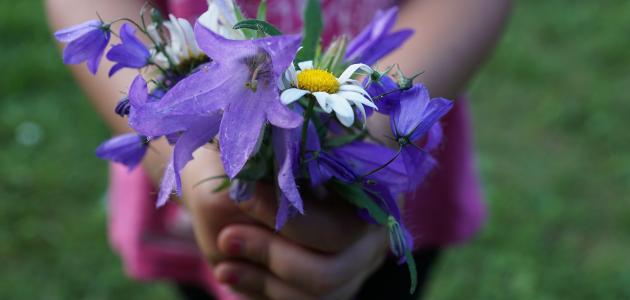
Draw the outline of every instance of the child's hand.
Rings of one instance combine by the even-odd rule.
[[[306,202],[307,214],[291,220],[279,234],[270,229],[255,225],[231,224],[221,230],[218,237],[218,250],[223,257],[215,267],[215,275],[219,280],[228,284],[236,290],[254,299],[349,299],[353,297],[367,277],[381,265],[387,252],[386,232],[383,228],[361,224],[361,220],[355,223],[345,222],[343,218],[357,218],[353,211],[346,210],[347,216],[342,216],[335,207],[314,207]],[[245,206],[268,206],[273,211],[275,207],[273,198],[256,198]],[[268,216],[264,211],[268,209],[246,210],[252,217],[269,222]]]
[[[278,234],[274,230],[277,202],[270,186],[258,185],[255,197],[237,206],[225,193],[211,193],[218,183],[210,181],[193,188],[201,180],[217,175],[221,164],[215,151],[203,149],[195,152],[195,158],[184,171],[184,201],[193,216],[195,234],[200,248],[215,268],[216,277],[247,297],[255,299],[349,299],[355,294],[367,277],[381,265],[387,252],[386,231],[359,219],[355,210],[342,200],[330,199],[324,203],[315,199],[305,200],[305,215],[296,217],[288,222]]]

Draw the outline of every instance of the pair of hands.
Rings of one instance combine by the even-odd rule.
[[[357,216],[355,209],[341,199],[305,199],[305,215],[292,218],[279,233],[274,230],[277,201],[272,187],[259,184],[252,199],[238,204],[231,200],[226,192],[212,193],[220,182],[212,181],[199,182],[223,172],[217,150],[202,148],[195,153],[195,159],[188,164],[183,172],[184,204],[191,213],[196,240],[202,252],[213,266],[214,274],[217,279],[248,299],[271,299],[275,300],[294,299],[352,299],[363,283],[383,262],[387,253],[387,237],[385,228],[368,224]]]

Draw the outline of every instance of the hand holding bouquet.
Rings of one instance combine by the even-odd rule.
[[[302,196],[308,189],[337,194],[356,207],[358,212],[366,221],[388,227],[391,252],[409,266],[413,291],[416,285],[411,236],[403,224],[397,199],[405,193],[415,191],[436,163],[430,154],[440,143],[442,132],[438,120],[452,108],[452,102],[443,98],[431,99],[426,88],[398,70],[392,75],[395,65],[379,72],[372,67],[379,59],[401,46],[412,33],[409,29],[391,32],[397,13],[396,7],[379,14],[365,30],[351,41],[342,35],[324,49],[319,42],[323,25],[319,1],[309,0],[304,13],[304,31],[302,35],[285,35],[265,20],[266,4],[262,2],[256,19],[245,19],[237,6],[231,1],[209,1],[209,9],[193,26],[185,20],[172,17],[165,21],[153,8],[151,21],[138,23],[124,19],[108,22],[94,20],[57,32],[57,39],[68,44],[64,52],[64,63],[74,64],[86,61],[90,71],[95,74],[112,34],[119,34],[121,42],[108,50],[106,57],[117,64],[109,71],[110,77],[122,68],[149,69],[153,74],[148,78],[138,75],[116,109],[117,114],[128,117],[129,125],[137,132],[112,138],[97,149],[97,156],[127,165],[132,170],[141,161],[151,142],[164,136],[173,147],[173,155],[163,177],[157,204],[162,206],[174,190],[181,195],[182,186],[180,173],[198,148],[210,144],[219,150],[225,172],[207,180],[223,180],[234,201],[246,201],[252,197],[257,181],[273,182],[277,188],[278,206],[275,227],[278,231],[289,219],[305,213]],[[391,141],[397,147],[390,149],[364,125],[374,112],[390,117]],[[118,33],[113,33],[110,26],[115,22],[125,22]],[[137,36],[138,31],[151,43],[148,47]]]

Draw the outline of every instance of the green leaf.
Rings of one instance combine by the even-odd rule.
[[[267,1],[266,0],[262,0],[259,5],[256,19],[263,21],[266,21],[267,3]]]
[[[319,0],[308,0],[308,1],[305,7],[304,16],[304,35],[302,43],[302,49],[298,54],[297,61],[303,61],[314,60],[318,45],[319,45],[320,37],[323,27],[321,5]]]
[[[336,191],[341,196],[348,201],[359,208],[365,209],[374,220],[381,225],[386,224],[388,216],[388,214],[372,200],[372,199],[363,189],[359,184],[345,184],[337,181],[333,181],[333,187]]]
[[[213,190],[213,193],[216,193],[224,190],[229,187],[230,187],[231,183],[229,179],[230,178],[225,178],[222,183],[217,187]]]
[[[247,19],[249,20],[244,20],[237,23],[233,28],[236,29],[248,29],[252,30],[261,31],[268,35],[273,36],[282,35],[282,33],[275,27],[269,23],[261,20],[251,19]]]

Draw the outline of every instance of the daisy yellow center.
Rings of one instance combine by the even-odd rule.
[[[318,69],[308,69],[304,70],[297,75],[298,88],[312,92],[326,92],[330,94],[336,93],[339,89],[339,83],[336,77],[331,73],[327,71]]]

